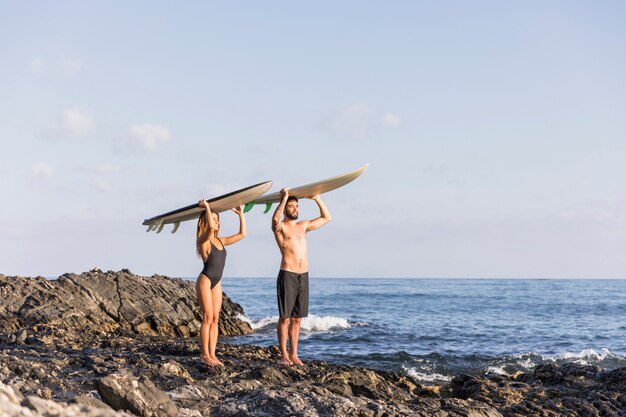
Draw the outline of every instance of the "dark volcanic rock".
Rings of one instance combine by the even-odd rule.
[[[111,407],[94,396],[85,394],[81,394],[76,396],[73,400],[74,403],[82,405],[96,408],[107,409],[111,408]]]
[[[24,329],[38,325],[59,326],[65,329],[101,333],[109,333],[119,329],[130,330],[136,333],[147,335],[192,336],[197,335],[201,319],[193,282],[156,275],[149,278],[137,276],[126,270],[118,272],[105,272],[95,269],[83,274],[64,274],[56,280],[48,280],[42,277],[30,278],[0,276],[0,332],[13,332],[17,341],[26,343],[28,334]],[[243,312],[242,308],[225,295],[220,319],[220,334],[225,335],[240,335],[251,332],[249,324],[238,318]]]
[[[52,417],[78,416],[85,417],[135,417],[125,412],[117,412],[106,406],[104,409],[96,406],[81,404],[74,404],[70,405],[40,398],[33,396],[22,399],[19,391],[16,392],[13,388],[0,382],[0,415],[3,417],[35,417],[39,416]]]
[[[609,371],[576,364],[539,366],[529,373],[512,376],[491,374],[479,376],[460,375],[442,387],[424,387],[407,375],[307,360],[304,366],[279,366],[279,348],[219,343],[217,353],[226,366],[210,368],[200,362],[200,349],[197,336],[199,316],[193,283],[159,276],[144,279],[126,271],[105,273],[95,270],[81,275],[65,274],[56,281],[0,276],[0,415],[5,416],[129,416],[128,410],[138,416],[349,416],[372,417],[384,416],[461,417],[591,416],[626,417],[626,368]],[[236,315],[243,313],[236,304],[225,302],[222,333],[250,331],[236,320]]]
[[[604,371],[596,367],[570,363],[559,366],[552,364],[539,366],[527,374],[521,374],[516,377],[491,374],[483,376],[460,375],[453,379],[443,391],[444,395],[448,397],[477,400],[498,409],[505,417],[548,416],[595,416],[622,417],[626,415],[626,368]]]
[[[28,396],[48,397],[58,401],[86,404],[83,398],[97,388],[101,400],[115,409],[127,409],[138,415],[227,416],[422,416],[456,417],[467,416],[500,417],[499,413],[493,406],[471,399],[443,398],[419,385],[409,377],[394,373],[376,371],[350,366],[311,361],[300,367],[286,367],[278,364],[280,356],[277,346],[267,348],[245,345],[218,344],[218,354],[226,366],[210,368],[200,362],[198,339],[145,336],[134,333],[121,333],[66,339],[66,334],[45,329],[46,334],[34,345],[5,344],[0,351],[0,379]],[[161,403],[158,413],[151,407]],[[87,405],[98,405],[93,400]]]
[[[128,410],[135,414],[145,417],[176,417],[179,413],[177,408],[165,393],[156,387],[150,380],[145,378],[137,379],[129,375],[117,374],[113,374],[96,381],[96,387],[103,400],[115,410]]]

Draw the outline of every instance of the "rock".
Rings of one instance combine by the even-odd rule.
[[[103,400],[115,410],[128,410],[137,415],[145,417],[176,417],[178,414],[178,409],[165,393],[156,387],[149,379],[143,378],[137,379],[130,375],[118,374],[113,374],[96,381],[96,387]]]
[[[166,377],[177,377],[181,378],[188,383],[192,382],[194,379],[186,369],[179,363],[175,361],[168,361],[159,365],[159,375]]]
[[[619,369],[607,372],[593,366],[570,363],[559,366],[551,364],[537,366],[533,371],[515,376],[489,374],[484,376],[461,375],[456,377],[440,391],[445,398],[458,398],[476,400],[493,407],[506,416],[594,416],[623,417],[626,413],[626,402],[623,397],[626,369]]]
[[[20,330],[22,331],[18,331],[15,336],[15,341],[18,343],[24,343],[26,340],[28,336],[28,334],[26,330]]]
[[[194,284],[188,281],[156,275],[149,278],[137,276],[126,269],[119,272],[111,271],[104,273],[97,268],[82,274],[64,274],[56,280],[48,280],[42,277],[30,278],[0,276],[0,299],[4,300],[0,305],[0,331],[6,333],[19,331],[15,340],[21,343],[27,341],[28,334],[24,328],[47,326],[64,330],[91,333],[110,333],[119,329],[145,335],[180,336],[188,337],[197,335],[201,321],[200,309],[197,303]],[[239,318],[244,313],[242,308],[224,295],[219,330],[222,335],[241,335],[251,332],[251,326]]]
[[[94,408],[111,409],[111,407],[105,403],[91,395],[86,394],[82,394],[74,397],[74,402],[81,405],[88,406]]]
[[[4,398],[5,400],[14,404],[20,404],[23,399],[23,397],[19,391],[15,391],[12,387],[4,384],[5,383],[0,382],[0,396]]]
[[[63,417],[67,416],[86,417],[136,417],[124,412],[117,412],[109,408],[104,409],[82,405],[70,405],[40,398],[33,396],[28,396],[24,400],[19,392],[15,392],[12,388],[0,383],[0,415],[3,417]]]
[[[486,375],[460,375],[438,389],[421,386],[406,375],[306,360],[305,366],[284,367],[277,365],[279,353],[276,347],[218,344],[217,352],[226,367],[210,368],[200,364],[198,339],[147,336],[127,331],[92,336],[88,339],[76,339],[72,333],[48,333],[35,345],[4,344],[0,350],[0,379],[12,389],[19,388],[28,400],[14,398],[9,402],[10,391],[0,385],[0,399],[25,413],[12,415],[34,415],[47,407],[52,416],[72,409],[80,415],[78,405],[107,411],[95,397],[85,403],[95,385],[103,401],[114,408],[129,410],[138,415],[174,415],[189,416],[259,416],[282,415],[319,416],[419,416],[458,417],[595,416],[624,417],[626,408],[626,368],[607,371],[576,364],[541,366],[530,372],[514,376],[490,374]],[[47,403],[41,395],[51,397],[56,401]],[[156,411],[145,407],[158,404]]]

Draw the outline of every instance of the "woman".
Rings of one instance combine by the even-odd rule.
[[[222,303],[222,290],[221,281],[226,255],[225,247],[237,242],[246,236],[246,224],[242,206],[231,210],[239,215],[240,226],[239,233],[228,237],[219,237],[220,222],[218,213],[210,211],[209,203],[205,200],[200,200],[199,206],[204,207],[205,211],[200,216],[198,221],[196,246],[198,254],[204,262],[204,268],[197,278],[196,291],[202,314],[203,319],[200,332],[202,355],[202,362],[209,366],[223,366],[222,362],[216,357],[216,348],[218,336],[218,324]]]

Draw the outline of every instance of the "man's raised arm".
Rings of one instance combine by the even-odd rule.
[[[275,233],[279,233],[281,226],[280,217],[284,210],[286,203],[289,194],[287,189],[283,188],[280,191],[282,198],[280,203],[276,209],[273,215],[272,220],[272,231]]]
[[[307,226],[307,232],[310,231],[315,230],[323,226],[332,220],[332,217],[328,209],[324,203],[321,199],[319,195],[315,195],[309,198],[313,199],[316,202],[320,210],[320,217],[317,218],[310,221]]]

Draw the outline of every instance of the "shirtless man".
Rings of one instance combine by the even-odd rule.
[[[320,210],[320,217],[314,219],[297,222],[298,216],[298,198],[290,197],[287,189],[281,189],[282,199],[272,218],[272,229],[282,257],[280,269],[277,279],[277,294],[279,314],[277,329],[279,345],[281,353],[281,365],[302,365],[302,361],[298,357],[298,339],[300,331],[301,318],[308,316],[309,291],[308,266],[306,238],[306,233],[319,228],[323,226],[331,220],[331,216],[327,208],[318,195],[309,197],[316,202]],[[287,338],[291,344],[288,352],[287,348]],[[281,222],[280,218],[281,214],[285,215]]]

